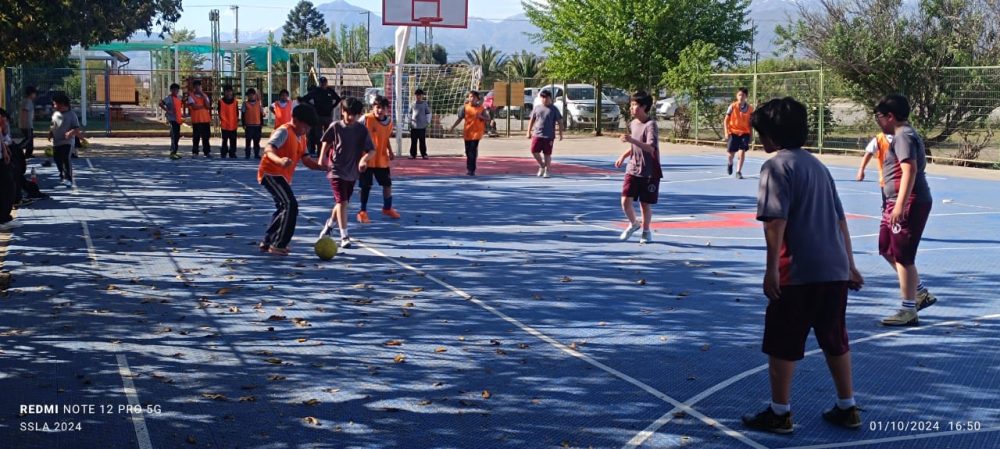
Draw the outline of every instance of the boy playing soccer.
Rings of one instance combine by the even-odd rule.
[[[51,118],[51,126],[48,138],[52,140],[54,157],[60,176],[60,181],[68,187],[72,186],[73,173],[70,155],[72,145],[76,137],[83,137],[81,126],[76,114],[70,108],[70,99],[64,94],[57,94],[52,98],[54,111]]]
[[[183,103],[178,94],[181,87],[176,83],[170,84],[170,94],[160,101],[159,106],[165,113],[170,129],[170,159],[180,159],[178,152],[178,146],[180,138],[180,126],[183,121]]]
[[[220,121],[222,139],[222,143],[220,157],[224,158],[227,157],[234,159],[236,158],[236,144],[238,124],[238,103],[234,97],[232,86],[224,86],[223,97],[218,103],[218,110]]]
[[[465,146],[465,151],[467,158],[467,172],[468,176],[475,176],[477,158],[479,143],[482,138],[485,131],[486,124],[490,119],[488,113],[481,103],[480,98],[480,94],[473,90],[468,93],[466,103],[458,110],[458,116],[450,131],[454,130],[460,122],[465,121],[463,135]]]
[[[194,80],[193,85],[194,91],[189,95],[187,103],[190,113],[193,131],[193,142],[192,153],[195,158],[198,154],[199,142],[201,142],[203,147],[203,153],[205,157],[211,157],[209,140],[211,131],[211,100],[210,96],[202,91],[202,80]]]
[[[276,210],[262,240],[258,246],[261,251],[280,256],[289,255],[288,245],[291,240],[295,230],[298,211],[298,204],[291,187],[292,180],[296,165],[301,160],[306,167],[315,170],[327,169],[307,155],[305,137],[309,131],[319,121],[312,106],[302,105],[293,110],[291,122],[276,129],[271,135],[258,169],[258,182],[265,187],[274,199]]]
[[[754,108],[747,103],[748,91],[746,87],[740,87],[736,95],[737,100],[728,107],[723,124],[724,134],[728,138],[727,149],[728,156],[727,169],[727,175],[733,175],[733,161],[735,153],[739,151],[739,156],[736,174],[737,179],[742,179],[742,169],[744,165],[746,152],[750,146],[752,132],[750,122],[750,118]]]
[[[663,176],[660,161],[657,121],[648,114],[653,104],[652,97],[643,91],[637,91],[631,96],[630,103],[631,114],[634,118],[629,125],[630,134],[621,134],[620,140],[631,145],[615,162],[615,168],[621,167],[625,160],[629,159],[622,189],[621,206],[628,221],[626,228],[620,236],[620,241],[626,241],[641,227],[635,216],[633,201],[639,201],[642,215],[640,244],[652,242],[651,231],[652,205],[657,203],[659,183]]]
[[[528,128],[527,138],[531,139],[530,151],[539,166],[537,176],[546,178],[550,177],[551,156],[554,144],[556,123],[558,123],[559,131],[559,140],[563,140],[563,131],[562,118],[558,109],[552,105],[551,93],[547,90],[543,90],[539,95],[542,100],[542,104],[533,108],[531,113]]]
[[[877,167],[879,174],[879,182],[880,186],[884,186],[883,171],[883,165],[885,154],[888,150],[892,140],[892,135],[879,132],[866,146],[864,155],[855,179],[860,182],[865,180],[865,169],[873,157],[877,160]]]
[[[368,163],[368,168],[360,173],[360,195],[361,205],[357,218],[360,223],[371,223],[367,211],[367,205],[374,179],[378,181],[383,190],[383,204],[382,213],[390,218],[399,219],[400,215],[392,206],[392,183],[390,175],[390,163],[394,158],[390,142],[393,128],[393,124],[389,114],[389,100],[381,95],[374,98],[372,112],[363,117],[362,122],[368,130],[375,148]]]
[[[368,162],[375,149],[372,139],[366,126],[358,122],[358,116],[362,114],[364,107],[360,100],[352,97],[345,100],[342,109],[342,120],[331,125],[323,135],[320,156],[320,160],[331,169],[327,175],[330,182],[336,204],[331,211],[331,215],[321,232],[320,237],[329,234],[335,225],[339,228],[341,241],[340,248],[348,248],[352,245],[348,232],[348,208],[354,185],[360,173],[366,171]]]
[[[289,99],[290,92],[283,88],[279,93],[279,99],[270,105],[269,109],[274,115],[275,126],[276,128],[286,123],[291,119],[292,105]]]
[[[842,427],[860,428],[861,420],[853,395],[851,360],[845,321],[848,289],[860,289],[864,281],[854,264],[851,241],[845,215],[831,174],[819,160],[801,148],[806,141],[808,130],[806,107],[789,97],[769,101],[752,114],[752,123],[766,152],[776,154],[763,164],[760,174],[757,219],[763,222],[766,242],[766,269],[762,287],[768,300],[766,312],[762,349],[768,355],[771,392],[771,405],[757,415],[746,415],[741,419],[746,427],[782,434],[794,432],[790,409],[791,383],[796,362],[804,357],[805,342],[812,328],[823,351],[837,391],[837,401],[833,408],[823,413],[823,419]]]
[[[245,158],[250,160],[251,150],[251,144],[253,147],[253,154],[256,159],[260,159],[260,143],[262,132],[262,126],[265,115],[264,108],[257,98],[256,90],[250,87],[246,92],[246,96],[241,108],[241,115],[245,133]]]
[[[883,319],[881,323],[887,326],[909,326],[919,324],[917,312],[937,302],[937,298],[921,284],[915,262],[917,249],[932,206],[932,197],[925,174],[926,154],[922,138],[908,122],[910,107],[907,98],[900,95],[887,95],[875,106],[875,120],[885,134],[894,136],[883,162],[884,183],[883,188],[884,204],[879,239],[879,253],[886,259],[896,272],[899,280],[902,305],[896,313]]]

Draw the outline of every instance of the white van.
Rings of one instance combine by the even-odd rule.
[[[554,106],[562,112],[564,100],[567,119],[568,128],[580,127],[584,125],[592,126],[596,125],[596,110],[595,87],[589,84],[569,84],[565,87],[568,95],[564,95],[563,85],[550,85],[537,89],[533,101],[533,105],[541,105],[541,99],[538,94],[543,90],[547,90],[552,94]],[[621,116],[621,111],[619,107],[613,100],[602,95],[601,106],[601,118],[603,127],[610,128],[618,128]]]

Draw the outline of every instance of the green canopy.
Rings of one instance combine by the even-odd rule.
[[[198,54],[210,54],[212,51],[212,46],[208,44],[187,43],[175,44],[164,42],[114,42],[112,43],[102,44],[89,47],[86,50],[97,51],[115,51],[119,52],[140,51],[151,51],[168,50],[172,51],[176,47],[179,51]],[[244,51],[256,61],[261,64],[265,64],[267,60],[267,53],[268,47],[265,45],[246,48]],[[289,61],[290,57],[289,53],[281,47],[273,46],[271,58],[272,63]]]

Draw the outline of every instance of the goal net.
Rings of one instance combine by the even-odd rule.
[[[453,124],[457,117],[457,112],[464,102],[469,90],[478,90],[482,77],[481,66],[462,64],[448,64],[444,65],[428,64],[407,64],[398,66],[390,64],[381,78],[384,95],[390,100],[391,107],[395,108],[394,78],[398,69],[402,76],[402,87],[400,93],[402,101],[402,119],[395,128],[408,135],[410,124],[410,110],[415,98],[413,93],[418,89],[425,91],[425,99],[431,108],[432,116],[427,131],[427,137],[444,137],[445,130]],[[391,116],[397,117],[395,109]]]

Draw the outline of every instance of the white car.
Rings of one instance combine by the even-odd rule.
[[[596,125],[597,111],[594,86],[589,84],[570,84],[566,86],[567,95],[563,95],[563,85],[549,85],[542,88],[542,90],[548,90],[553,96],[553,105],[561,111],[564,109],[563,104],[564,100],[567,113],[567,126],[571,128],[578,127],[582,125]],[[618,105],[612,100],[602,95],[601,105],[600,109],[602,125],[609,128],[618,128],[621,116],[621,111]],[[536,96],[533,102],[535,106],[541,104],[541,96]]]
[[[661,99],[654,104],[656,115],[660,118],[672,118],[676,112],[679,106],[679,105],[675,97],[671,97],[669,98]]]

